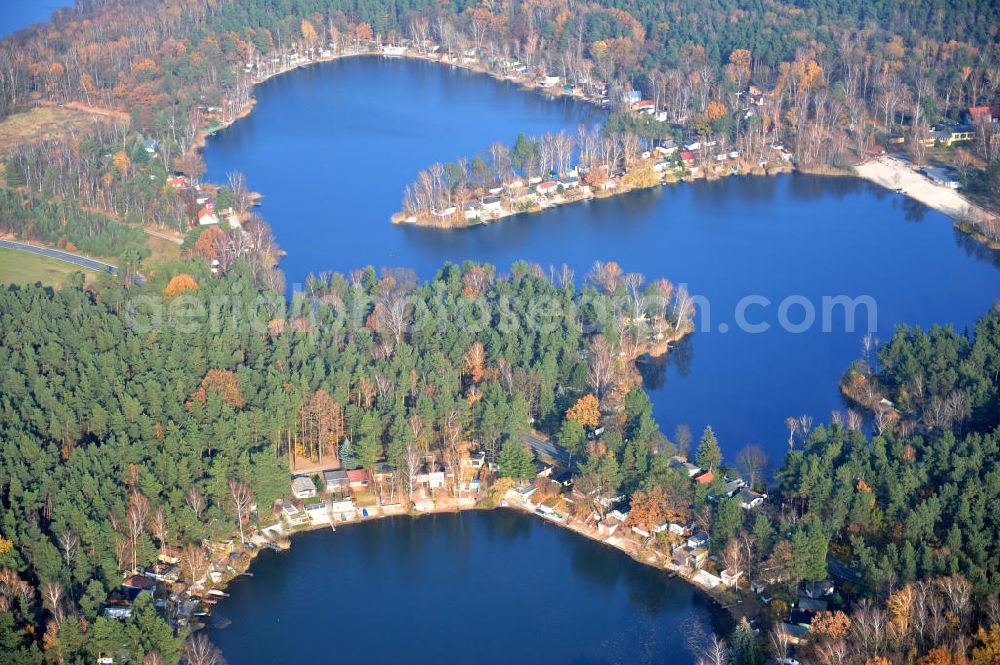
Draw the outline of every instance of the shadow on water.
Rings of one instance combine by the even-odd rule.
[[[694,359],[695,336],[689,335],[672,345],[666,354],[653,357],[646,355],[642,356],[637,362],[637,367],[643,380],[643,386],[649,391],[658,391],[664,389],[667,385],[667,371],[669,367],[675,368],[677,377],[682,379],[687,377],[691,372]]]
[[[1000,250],[995,250],[988,247],[979,242],[969,235],[956,228],[953,229],[956,245],[964,251],[966,255],[979,261],[1000,269]],[[998,292],[997,296],[1000,297]]]

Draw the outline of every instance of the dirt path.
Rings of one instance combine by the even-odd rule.
[[[54,107],[56,108],[63,107],[89,114],[120,120],[126,122],[130,122],[130,115],[126,112],[89,105],[79,101],[72,101],[61,104],[46,100],[39,100],[38,106]]]
[[[183,244],[183,238],[178,236],[169,234],[146,227],[143,227],[143,231],[148,235],[179,245]]]

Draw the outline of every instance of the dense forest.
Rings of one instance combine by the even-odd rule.
[[[781,503],[769,516],[782,524],[773,530],[761,514],[744,537],[756,547],[766,542],[764,553],[751,552],[751,568],[758,579],[773,581],[803,578],[798,550],[809,545],[805,533],[820,539],[823,551],[842,566],[841,576],[855,577],[861,600],[851,610],[845,607],[819,613],[811,628],[806,662],[827,664],[917,662],[923,665],[970,662],[984,665],[1000,659],[1000,519],[995,508],[1000,498],[1000,314],[995,306],[967,336],[939,326],[927,332],[901,326],[881,350],[867,344],[865,355],[845,376],[844,385],[856,388],[859,375],[895,399],[853,400],[856,408],[868,410],[873,433],[869,438],[857,429],[860,420],[836,412],[828,425],[806,432],[790,423],[790,450],[775,476]],[[776,655],[787,649],[787,642],[774,632],[769,643]],[[793,528],[790,540],[772,536]],[[826,561],[816,573],[828,576]],[[740,629],[731,644],[735,652]]]
[[[78,283],[58,291],[40,287],[11,288],[0,293],[2,439],[0,528],[7,543],[0,561],[15,586],[4,586],[6,662],[35,662],[42,646],[50,660],[91,663],[98,653],[159,654],[172,663],[179,647],[167,628],[150,631],[98,615],[104,599],[127,572],[152,562],[164,546],[193,548],[203,562],[202,543],[225,541],[247,514],[234,499],[238,491],[251,493],[262,519],[270,519],[272,504],[287,493],[289,457],[336,455],[339,438],[350,438],[357,466],[371,469],[381,459],[402,472],[413,450],[451,461],[473,445],[513,478],[526,473],[520,435],[532,427],[554,430],[572,405],[588,394],[615,423],[619,443],[625,430],[637,433],[622,454],[635,461],[651,454],[656,429],[631,356],[686,317],[662,279],[642,289],[642,279],[607,263],[596,267],[593,285],[577,289],[568,270],[555,280],[536,266],[516,264],[506,278],[487,265],[446,266],[426,285],[401,270],[379,276],[371,269],[309,282],[309,294],[288,303],[280,293],[258,290],[251,265],[241,259],[221,280],[212,277],[206,260],[196,257],[174,274],[163,268],[140,288],[111,275],[93,292]],[[158,624],[163,620],[143,611],[128,621]],[[38,621],[38,633],[22,630]]]

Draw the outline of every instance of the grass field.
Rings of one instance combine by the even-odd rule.
[[[76,271],[84,272],[88,281],[92,281],[97,273],[72,264],[27,252],[0,248],[0,284],[32,284],[39,282],[48,285],[58,286],[64,283],[68,275]]]
[[[26,143],[67,135],[71,128],[80,129],[92,127],[95,122],[106,122],[105,118],[79,110],[60,107],[38,107],[28,111],[11,115],[0,122],[0,159],[9,156],[14,147]]]
[[[152,253],[147,261],[154,262],[172,261],[179,259],[181,255],[179,244],[155,236],[147,235],[145,245]],[[112,259],[110,262],[115,263]]]

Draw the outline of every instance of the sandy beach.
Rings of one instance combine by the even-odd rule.
[[[975,215],[980,219],[992,217],[990,213],[971,203],[956,190],[934,184],[924,176],[916,172],[910,164],[898,158],[884,155],[855,166],[855,170],[859,176],[891,190],[900,189],[906,195],[959,221],[964,221]]]

